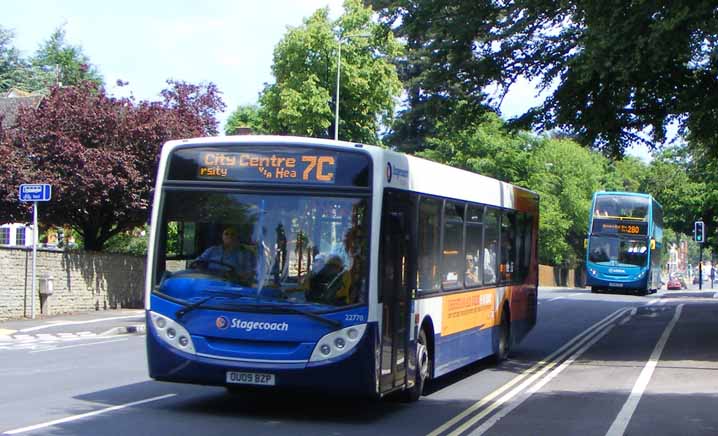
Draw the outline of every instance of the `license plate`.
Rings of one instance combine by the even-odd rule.
[[[226,375],[226,382],[233,384],[241,384],[256,385],[273,386],[277,383],[274,374],[228,371]]]
[[[609,286],[612,287],[623,287],[623,283],[609,283]]]

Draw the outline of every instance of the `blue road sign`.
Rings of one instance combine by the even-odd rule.
[[[24,202],[28,202],[49,201],[51,198],[51,184],[21,184],[19,190],[19,200]]]

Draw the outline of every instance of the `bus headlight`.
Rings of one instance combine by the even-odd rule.
[[[150,312],[150,316],[153,328],[161,340],[176,349],[191,354],[195,354],[195,350],[189,333],[185,328],[175,321],[163,315],[154,312]]]
[[[359,324],[342,329],[328,334],[320,339],[314,349],[309,361],[316,362],[335,358],[348,353],[356,347],[363,335],[366,329],[366,324]]]
[[[589,273],[593,276],[596,276],[597,275],[597,271],[594,269],[589,269]]]

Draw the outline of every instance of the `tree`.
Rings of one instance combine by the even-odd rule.
[[[305,21],[303,26],[291,29],[275,48],[272,71],[277,82],[266,86],[260,97],[260,112],[269,132],[328,138],[333,138],[336,98],[337,56],[341,39],[341,69],[339,108],[340,129],[338,138],[358,142],[379,143],[378,133],[381,126],[387,124],[393,115],[394,99],[398,97],[401,86],[391,60],[399,51],[399,45],[389,33],[382,32],[380,27],[372,21],[372,10],[362,6],[361,0],[347,0],[344,5],[345,12],[336,22],[328,20],[328,8],[320,9]]]
[[[643,191],[651,194],[660,202],[664,209],[664,224],[678,233],[693,234],[693,223],[705,211],[707,189],[705,183],[690,174],[692,164],[684,148],[668,148],[658,155],[651,164],[642,187]]]
[[[55,87],[37,109],[24,109],[19,114],[17,127],[5,133],[2,146],[13,159],[0,160],[0,199],[2,205],[0,221],[24,221],[29,212],[17,202],[18,184],[23,183],[50,183],[53,187],[53,199],[39,210],[42,223],[60,226],[68,224],[80,234],[87,250],[101,250],[108,239],[117,234],[147,222],[152,189],[155,181],[160,146],[165,141],[174,138],[214,135],[217,130],[216,111],[224,108],[215,85],[194,85],[176,81],[168,81],[169,87],[162,92],[164,101],[136,101],[110,97],[96,83],[86,81],[72,87]]]
[[[52,81],[52,76],[46,73],[41,69],[33,66],[27,61],[20,56],[20,52],[11,44],[14,36],[12,31],[5,29],[0,26],[0,93],[4,93],[13,88],[17,88],[26,91],[31,92],[46,89]]]
[[[608,161],[603,156],[585,149],[577,143],[567,140],[549,139],[542,140],[531,154],[529,165],[529,175],[527,186],[540,194],[539,253],[540,262],[553,265],[565,263],[572,265],[580,263],[583,257],[583,241],[587,233],[592,196],[594,192],[604,189],[605,172]]]
[[[225,128],[225,135],[235,135],[243,128],[247,128],[251,129],[252,133],[258,134],[267,133],[267,129],[261,115],[259,106],[255,105],[240,105],[228,118]]]
[[[501,98],[493,100],[482,95],[485,85],[494,83],[507,92],[519,77],[538,80],[543,88],[551,93],[544,103],[514,120],[514,126],[544,129],[562,128],[577,136],[582,144],[602,149],[608,156],[621,156],[628,145],[638,140],[655,149],[666,142],[668,127],[673,121],[680,126],[682,135],[689,132],[697,140],[718,149],[718,99],[713,97],[718,94],[718,38],[718,21],[715,17],[715,2],[706,0],[687,3],[682,0],[625,2],[621,0],[548,2],[541,0],[521,0],[506,2],[465,0],[449,3],[430,0],[372,0],[371,4],[378,9],[383,22],[408,40],[409,52],[404,70],[437,79],[428,82],[418,101],[412,100],[413,82],[404,82],[409,92],[409,112],[427,113],[422,103],[434,100],[450,105],[464,96],[472,96],[476,105],[484,103],[497,109]]]
[[[528,163],[532,147],[537,140],[528,133],[520,134],[512,134],[505,132],[504,123],[495,113],[487,113],[480,122],[468,124],[462,127],[454,126],[451,118],[446,122],[437,122],[435,135],[426,139],[424,150],[416,152],[418,156],[519,185],[526,186],[528,175]]]
[[[414,152],[423,150],[427,147],[426,138],[434,136],[438,131],[440,121],[450,117],[460,120],[464,125],[478,122],[482,114],[488,110],[486,88],[496,74],[492,65],[476,55],[477,39],[481,39],[498,17],[496,9],[489,0],[454,2],[441,2],[433,0],[371,0],[367,2],[376,9],[385,28],[392,29],[396,36],[405,42],[405,53],[396,61],[406,96],[405,107],[399,114],[386,139],[387,143],[405,152]]]
[[[55,83],[65,86],[74,86],[79,84],[84,81],[89,81],[101,85],[103,81],[101,76],[96,67],[90,64],[89,59],[83,52],[79,46],[69,45],[65,38],[66,34],[63,25],[54,31],[48,39],[40,47],[32,60],[32,64],[49,74],[55,79]]]

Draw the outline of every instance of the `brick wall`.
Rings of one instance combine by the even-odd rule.
[[[35,316],[124,308],[143,308],[143,302],[145,271],[145,258],[141,257],[104,253],[69,251],[53,251],[38,249],[36,275],[39,279],[49,274],[53,279],[53,295],[39,297],[40,285],[36,284]],[[0,247],[0,319],[6,319],[27,317],[31,316],[32,274],[32,249]]]

